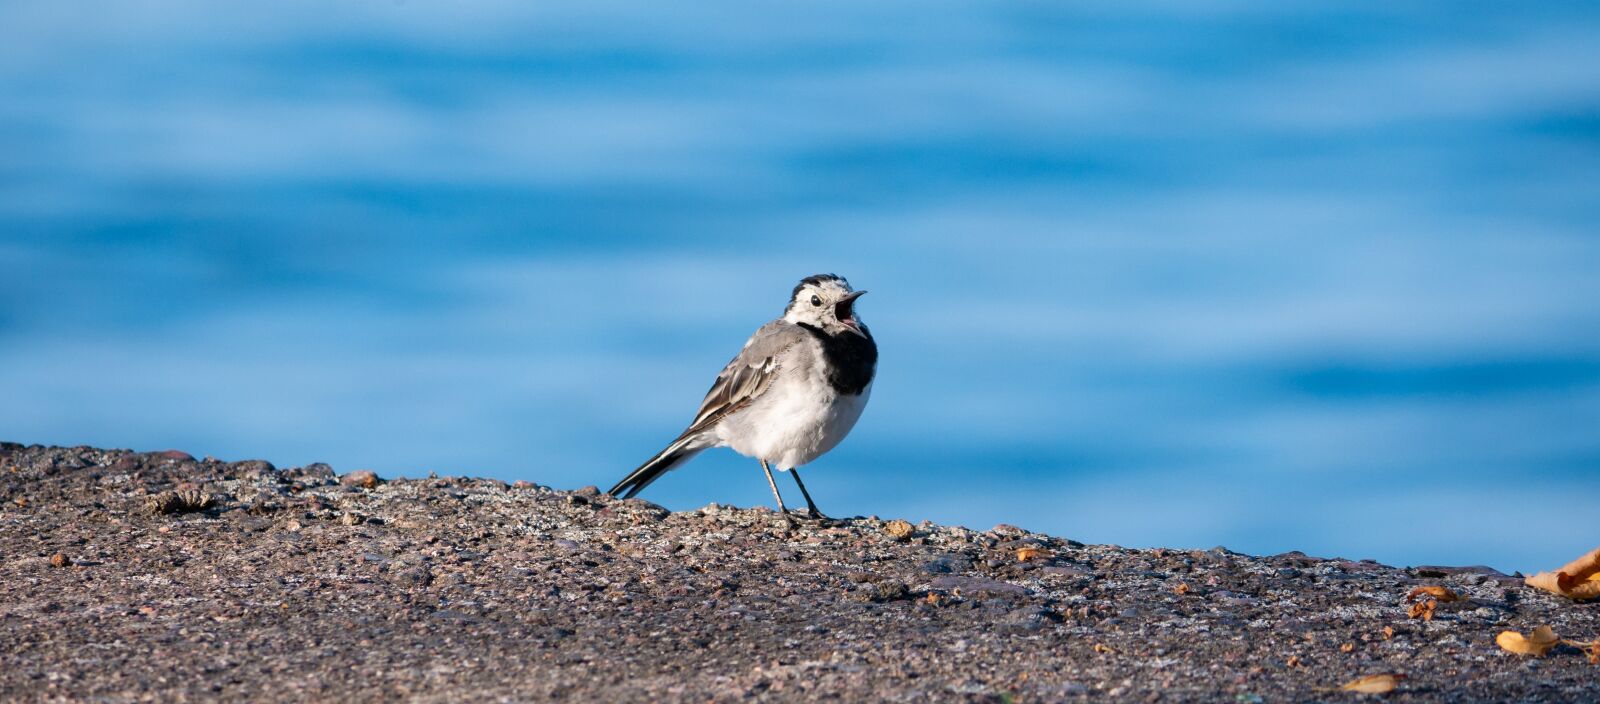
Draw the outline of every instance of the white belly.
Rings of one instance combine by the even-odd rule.
[[[871,392],[871,384],[857,396],[837,396],[826,383],[777,384],[748,408],[718,425],[717,433],[720,443],[744,455],[768,461],[775,469],[786,470],[807,464],[835,447],[850,431],[861,416]]]

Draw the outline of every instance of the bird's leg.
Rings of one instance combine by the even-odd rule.
[[[831,519],[819,511],[802,481],[798,473],[798,468],[792,468],[789,470],[807,503],[809,516],[814,519],[827,521]]]
[[[793,521],[788,512],[779,492],[767,461],[763,459],[759,461],[764,471],[777,503],[779,513],[783,518],[786,524],[793,525]]]

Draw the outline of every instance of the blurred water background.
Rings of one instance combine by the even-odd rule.
[[[1505,570],[1551,568],[1595,545],[1591,511],[1600,491],[1600,17],[1593,3],[1145,2],[614,3],[610,2],[59,2],[12,0],[0,5],[0,439],[165,450],[412,476],[434,472],[605,488],[679,432],[716,372],[755,327],[779,313],[796,278],[830,270],[871,291],[859,308],[883,349],[872,405],[851,438],[804,473],[825,511],[989,526],[1002,521],[1094,542],[1374,558],[1396,564],[1488,564]],[[725,450],[707,453],[644,494],[672,508],[771,502],[757,464]]]

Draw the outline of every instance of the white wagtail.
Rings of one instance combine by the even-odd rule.
[[[800,280],[782,317],[760,327],[722,371],[702,401],[693,421],[673,442],[614,486],[609,493],[626,499],[635,496],[658,477],[708,448],[729,447],[760,462],[785,522],[791,520],[771,473],[771,467],[790,471],[805,498],[811,518],[823,518],[795,470],[834,448],[854,427],[868,400],[877,362],[877,348],[868,329],[853,310],[856,299],[867,292],[853,290],[845,279],[828,273]]]

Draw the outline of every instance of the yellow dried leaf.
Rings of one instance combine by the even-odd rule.
[[[1585,655],[1591,664],[1600,664],[1600,640],[1585,643],[1571,640],[1562,640],[1564,644],[1581,650]]]
[[[1526,578],[1524,582],[1528,585],[1577,600],[1585,600],[1600,597],[1600,548],[1596,548],[1554,572],[1542,572]]]
[[[1047,559],[1052,555],[1049,551],[1042,548],[1030,546],[1027,546],[1016,549],[1016,555],[1017,559],[1022,562],[1039,559]]]
[[[1497,635],[1496,642],[1502,649],[1518,654],[1538,656],[1542,656],[1561,641],[1549,626],[1538,626],[1528,637],[1517,631],[1504,631]]]
[[[1093,646],[1094,652],[1102,654],[1115,654],[1117,651],[1111,647],[1098,643]]]
[[[1432,598],[1412,604],[1408,611],[1408,616],[1413,619],[1420,618],[1425,621],[1431,621],[1434,615],[1438,602]]]
[[[1361,677],[1341,685],[1338,690],[1372,694],[1383,694],[1393,691],[1397,686],[1400,680],[1407,676],[1401,674],[1379,674]]]
[[[1285,662],[1287,667],[1297,667],[1303,664],[1300,658],[1296,655],[1291,655],[1289,659]]]
[[[1442,602],[1453,602],[1462,599],[1459,595],[1446,587],[1435,585],[1428,585],[1415,588],[1407,595],[1407,601],[1413,601],[1422,596],[1430,597]]]
[[[1191,591],[1191,587],[1186,583],[1179,583],[1173,590],[1175,594],[1182,596],[1187,594]]]
[[[1386,640],[1392,639],[1395,633],[1395,632],[1392,626],[1385,626],[1382,631],[1383,638]]]
[[[1339,648],[1340,652],[1345,653],[1351,653],[1355,648],[1355,644],[1352,642],[1347,642],[1340,645]]]

